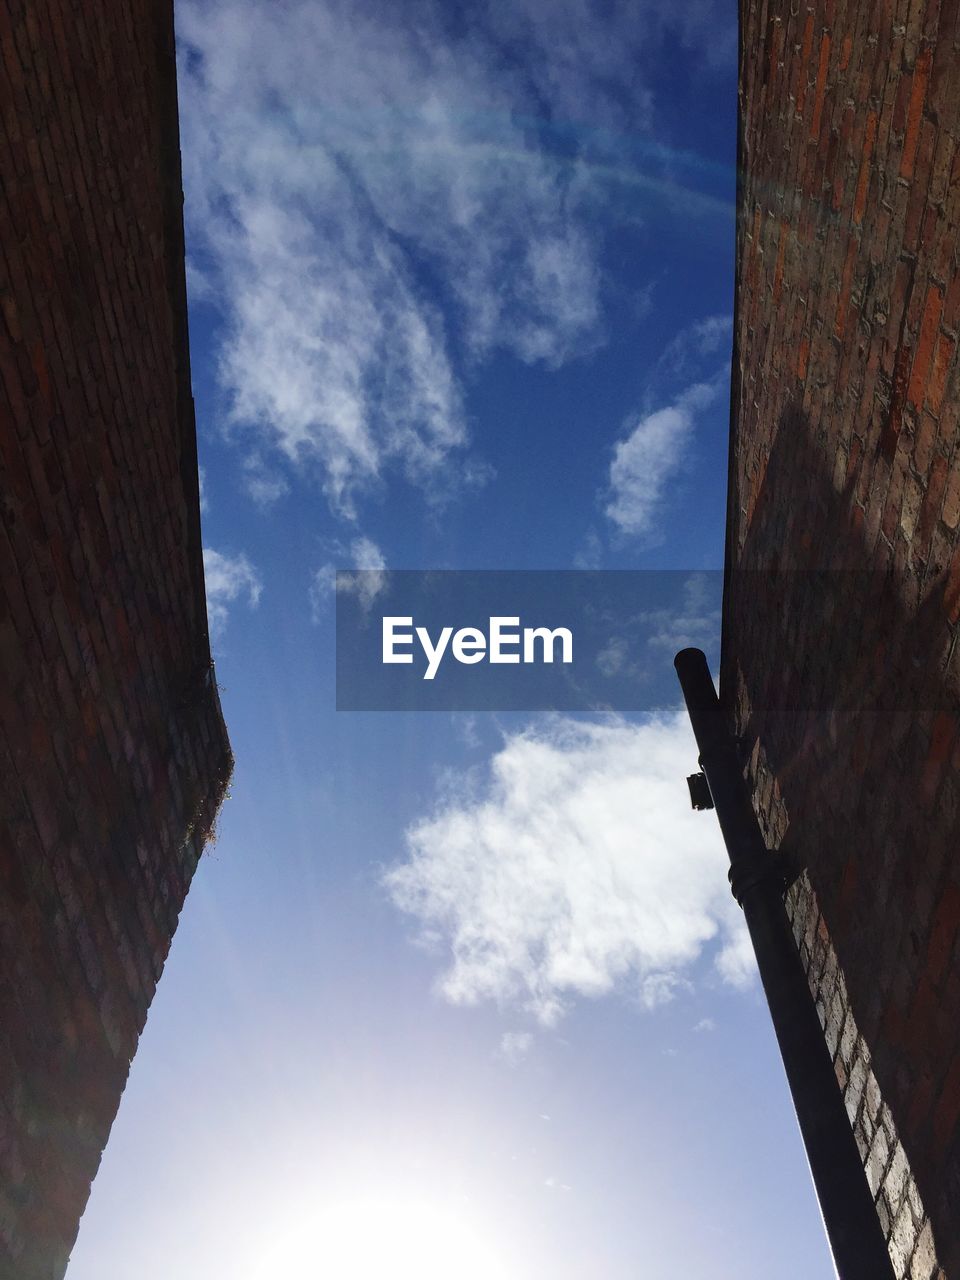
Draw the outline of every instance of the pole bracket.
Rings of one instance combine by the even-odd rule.
[[[686,778],[692,808],[697,811],[712,810],[715,806],[710,791],[706,776],[703,771],[690,775]]]
[[[731,864],[728,874],[731,891],[738,904],[742,907],[744,897],[749,890],[758,886],[772,886],[776,888],[781,898],[786,894],[791,882],[784,860],[776,853],[768,851],[762,853],[750,853],[737,857]]]

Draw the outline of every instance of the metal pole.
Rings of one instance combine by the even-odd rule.
[[[743,909],[792,1097],[839,1280],[893,1280],[893,1268],[819,1020],[786,915],[782,872],[765,844],[744,780],[735,742],[726,726],[704,653],[690,647],[676,654],[675,665],[700,753],[700,759],[730,859],[729,877],[733,894]]]

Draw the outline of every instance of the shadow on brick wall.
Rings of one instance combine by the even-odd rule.
[[[909,1160],[947,1275],[960,1275],[957,1209],[960,1203],[960,865],[957,848],[960,795],[960,707],[956,627],[960,606],[960,573],[947,539],[936,537],[934,506],[908,510],[890,478],[905,471],[896,458],[851,454],[846,476],[832,475],[802,413],[792,406],[783,413],[746,530],[738,567],[729,578],[724,644],[724,701],[735,714],[747,753],[759,742],[787,817],[781,847],[798,871],[806,869],[846,981],[849,1004],[872,1055],[873,1070]],[[771,797],[758,786],[760,806],[771,827]],[[887,484],[887,502],[877,502],[878,484]]]

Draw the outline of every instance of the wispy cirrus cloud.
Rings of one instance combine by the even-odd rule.
[[[670,178],[669,149],[648,146],[642,166],[634,153],[654,117],[640,57],[667,8],[614,3],[601,14],[589,0],[559,0],[554,4],[484,0],[453,8],[436,0],[388,8],[360,0],[296,0],[280,6],[261,0],[185,0],[178,8],[184,166],[192,277],[221,308],[224,334],[218,370],[234,432],[259,459],[265,452],[318,479],[335,511],[353,519],[360,495],[398,474],[433,495],[484,475],[468,458],[469,441],[461,382],[464,372],[499,349],[552,369],[603,341],[603,239],[611,212],[600,188],[612,177],[650,187]],[[278,475],[256,471],[249,487],[261,501],[282,491]]]
[[[473,1004],[483,1000],[520,1006],[546,1026],[556,1022],[572,998],[630,991],[642,1006],[653,1009],[687,986],[701,957],[710,950],[715,968],[725,980],[738,985],[750,981],[752,959],[742,919],[728,892],[725,854],[716,825],[690,810],[683,780],[697,753],[684,713],[676,713],[643,724],[582,722],[558,717],[535,729],[507,735],[484,777],[457,776],[434,813],[407,831],[407,860],[387,871],[384,882],[396,905],[417,920],[426,938],[441,938],[449,951],[439,990],[454,1003]]]
[[[732,314],[726,313],[707,317],[694,323],[681,331],[666,347],[658,363],[657,370],[661,375],[684,378],[690,377],[691,371],[701,369],[704,361],[716,358],[721,352],[728,353],[732,339],[733,323]]]
[[[732,315],[722,314],[707,317],[683,328],[667,345],[651,371],[644,408],[625,421],[621,435],[612,450],[605,489],[600,496],[603,509],[616,537],[658,541],[660,520],[669,499],[671,482],[680,476],[690,456],[700,415],[722,397],[728,387],[728,365],[718,359],[732,337]],[[594,529],[577,560],[584,568],[599,563],[601,540]],[[616,665],[618,658],[615,648],[608,657]]]
[[[531,1032],[523,1031],[507,1031],[501,1037],[499,1047],[499,1055],[509,1064],[514,1066],[521,1062],[528,1054],[532,1046],[534,1038]]]
[[[721,606],[722,576],[719,571],[694,572],[685,577],[680,592],[669,605],[647,608],[620,620],[617,630],[597,654],[596,664],[601,674],[609,678],[629,677],[639,682],[649,681],[657,669],[662,669],[664,661],[684,647],[702,648],[708,653],[718,652],[721,638]]]
[[[329,599],[337,592],[356,596],[366,610],[387,585],[387,567],[386,560],[379,546],[368,537],[362,536],[352,540],[348,547],[338,543],[334,550],[342,567],[338,574],[338,566],[332,560],[324,564],[314,574],[308,591],[313,621],[319,623]]]
[[[693,573],[685,580],[680,600],[675,608],[648,611],[640,616],[647,631],[647,643],[650,648],[671,655],[686,647],[697,647],[709,651],[719,647],[721,630],[721,575],[717,572]]]
[[[668,483],[679,471],[692,439],[698,413],[716,401],[724,384],[716,380],[694,383],[676,396],[670,404],[643,415],[629,427],[626,436],[615,445],[609,471],[609,493],[604,513],[620,533],[633,537],[647,535],[653,530],[665,496]]]
[[[577,168],[564,175],[511,115],[520,106],[536,112],[536,98],[518,74],[504,70],[491,43],[477,30],[454,36],[440,7],[421,6],[416,23],[362,4],[184,4],[179,12],[189,226],[223,304],[227,330],[219,373],[230,398],[232,420],[251,439],[278,449],[294,466],[315,470],[334,508],[352,516],[357,495],[394,469],[425,485],[467,444],[466,423],[446,315],[455,318],[458,340],[472,359],[504,346],[524,359],[554,365],[596,341],[599,322],[597,249],[569,202]]]
[[[211,633],[216,638],[222,634],[226,626],[231,606],[244,599],[248,607],[254,608],[258,606],[262,590],[262,582],[259,574],[243,553],[232,555],[204,547],[203,555],[208,621]]]

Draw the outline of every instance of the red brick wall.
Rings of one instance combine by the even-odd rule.
[[[960,283],[957,258],[960,193],[960,65],[956,0],[818,0],[793,6],[771,0],[742,0],[737,307],[722,694],[739,734],[770,844],[781,845],[801,874],[789,897],[792,919],[898,1275],[960,1277],[960,654],[956,637],[960,610],[960,455],[958,451]]]
[[[61,0],[0,0],[0,757],[0,1276],[29,1280],[61,1276],[185,895],[229,774],[230,756],[210,661],[202,580],[195,438],[188,362],[172,12],[170,0],[126,0],[80,5]]]

